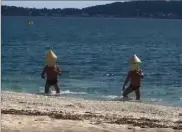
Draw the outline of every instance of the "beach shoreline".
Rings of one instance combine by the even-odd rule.
[[[31,123],[35,125],[33,126],[37,126],[35,131],[41,130],[46,132],[47,130],[43,126],[46,124],[52,124],[51,128],[56,131],[58,127],[60,131],[62,125],[62,131],[67,131],[66,127],[72,125],[72,129],[69,128],[70,131],[78,131],[91,131],[90,126],[97,131],[101,131],[105,130],[110,131],[115,131],[122,130],[128,132],[133,131],[134,128],[137,131],[150,131],[154,132],[160,129],[160,131],[173,131],[177,132],[182,130],[182,108],[162,106],[158,105],[138,103],[139,102],[117,101],[94,101],[75,98],[71,98],[59,96],[48,96],[32,94],[3,91],[1,93],[1,99],[2,129],[6,132],[11,129],[12,130],[27,131],[33,128],[27,124]],[[41,121],[37,122],[38,118],[41,118]],[[79,126],[74,126],[75,123]],[[16,122],[20,122],[19,124]],[[56,122],[55,124],[52,122]],[[13,125],[9,125],[12,123]],[[82,127],[87,126],[89,127]]]

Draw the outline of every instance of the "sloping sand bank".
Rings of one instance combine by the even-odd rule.
[[[31,94],[19,93],[12,92],[2,91],[1,95],[2,103],[1,107],[2,119],[2,130],[6,132],[19,130],[20,132],[29,131],[39,131],[46,132],[51,131],[58,132],[88,132],[94,131],[101,132],[99,131],[108,132],[123,132],[137,132],[146,131],[153,132],[157,131],[166,132],[175,132],[182,131],[182,108],[178,108],[168,107],[156,105],[147,104],[132,102],[110,101],[94,101],[57,96],[58,97]]]

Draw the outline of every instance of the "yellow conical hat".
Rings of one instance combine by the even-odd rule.
[[[54,66],[56,63],[57,57],[53,51],[51,50],[50,49],[46,55],[46,61],[48,66]]]
[[[51,50],[49,50],[46,56],[48,58],[52,58],[50,59],[54,58],[52,59],[57,59],[57,57],[53,51]]]
[[[131,65],[131,70],[139,70],[140,68],[140,67],[139,63],[134,63],[132,64]]]
[[[141,63],[141,60],[135,55],[133,55],[130,61],[131,64],[140,63]]]

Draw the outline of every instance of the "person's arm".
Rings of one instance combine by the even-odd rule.
[[[129,82],[130,78],[130,72],[129,72],[125,81],[124,85],[123,86],[123,90],[125,90],[125,85]]]
[[[140,78],[144,78],[144,74],[143,74],[142,70],[139,70],[137,73],[142,77]]]
[[[141,77],[143,80],[144,76],[144,75],[142,71],[141,72]]]
[[[46,67],[44,67],[43,72],[42,70],[41,76],[44,80],[45,79]]]
[[[62,72],[61,74],[61,70],[57,65],[57,69],[58,75],[60,75],[61,77]]]

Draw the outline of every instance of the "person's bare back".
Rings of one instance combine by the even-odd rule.
[[[45,79],[45,73],[47,78],[45,88],[45,93],[47,94],[49,91],[50,86],[52,86],[52,84],[55,88],[57,93],[60,93],[60,90],[58,84],[58,75],[60,74],[60,70],[58,66],[56,65],[52,67],[46,66],[44,68],[41,75],[42,78]]]
[[[129,71],[127,77],[123,86],[123,92],[124,90],[123,95],[123,97],[127,97],[128,94],[134,91],[135,91],[136,95],[136,100],[140,100],[140,94],[141,80],[144,76],[142,70],[138,69],[140,70],[133,70]],[[125,86],[130,80],[130,84],[128,88],[126,89],[125,90]]]
[[[130,77],[130,84],[133,86],[140,86],[141,84],[141,78],[143,78],[143,75],[142,70],[135,70],[133,71],[129,71],[128,76],[129,79]]]

